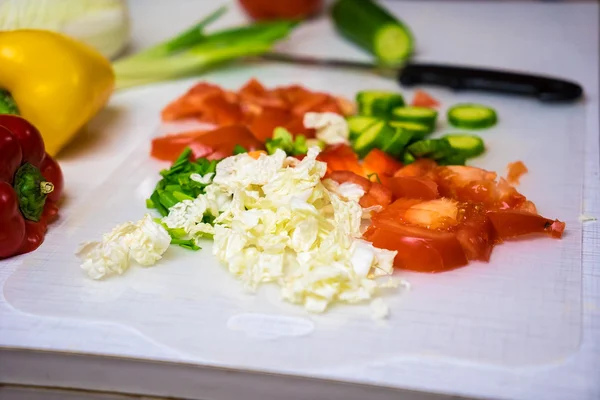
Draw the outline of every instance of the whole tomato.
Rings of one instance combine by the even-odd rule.
[[[323,5],[323,0],[239,0],[240,4],[251,17],[256,20],[289,19],[303,19],[313,15],[319,12]]]

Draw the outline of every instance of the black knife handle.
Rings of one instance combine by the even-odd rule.
[[[533,96],[544,102],[564,102],[578,100],[583,94],[582,87],[573,82],[548,77],[497,70],[466,67],[415,63],[408,63],[400,72],[398,79],[402,85],[409,86],[427,84],[447,87],[456,90],[479,90]]]

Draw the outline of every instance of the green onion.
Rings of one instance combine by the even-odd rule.
[[[226,11],[223,6],[206,17],[193,26],[180,33],[175,37],[128,57],[118,60],[112,64],[117,77],[117,88],[125,88],[183,76],[194,73],[202,72],[216,65],[242,57],[254,56],[262,54],[270,50],[277,41],[286,37],[299,22],[290,20],[281,20],[255,23],[251,25],[231,28],[209,34],[205,33],[205,28],[220,17]]]

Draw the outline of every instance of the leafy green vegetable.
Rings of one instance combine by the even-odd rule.
[[[294,136],[289,131],[282,127],[277,127],[274,131],[272,139],[268,139],[265,143],[265,147],[268,153],[269,154],[273,154],[278,148],[286,152],[286,154],[295,156],[300,155],[305,155],[308,150],[308,145],[306,137],[303,135],[298,135],[294,140]]]
[[[171,237],[171,245],[176,245],[186,249],[196,251],[201,249],[195,242],[193,239],[184,239],[187,235],[184,229],[176,228],[170,228],[158,218],[155,218],[154,221],[164,227],[164,228]]]
[[[163,177],[157,184],[153,193],[146,201],[147,208],[156,209],[160,214],[164,216],[168,215],[168,209],[178,203],[184,200],[192,200],[204,193],[204,189],[210,183],[202,183],[191,178],[193,174],[203,176],[209,173],[215,173],[218,161],[212,161],[202,158],[195,161],[190,161],[191,150],[186,148],[169,169],[162,170],[159,174]]]
[[[233,150],[233,155],[239,155],[237,154],[247,153],[247,151],[244,147],[240,145],[236,145]]]

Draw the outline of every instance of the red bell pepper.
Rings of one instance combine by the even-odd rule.
[[[33,251],[42,243],[47,229],[47,224],[56,218],[58,210],[56,203],[62,194],[63,180],[62,172],[56,161],[46,153],[42,138],[38,130],[23,118],[13,115],[0,115],[0,259]]]

